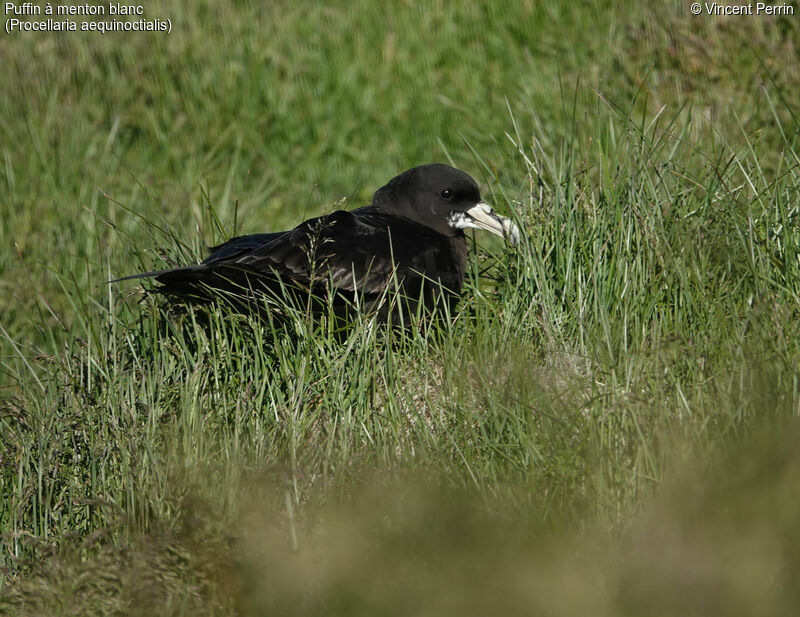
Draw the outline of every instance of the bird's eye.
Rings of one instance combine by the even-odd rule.
[[[447,200],[451,200],[454,196],[454,194],[452,190],[448,189],[445,189],[441,191],[440,195],[442,199]]]

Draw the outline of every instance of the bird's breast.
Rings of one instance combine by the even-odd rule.
[[[430,280],[439,282],[445,287],[455,293],[460,293],[465,274],[467,253],[466,244],[464,237],[447,237],[437,234],[436,239],[431,238],[427,245],[427,249],[418,253],[416,262],[411,269],[419,274]]]

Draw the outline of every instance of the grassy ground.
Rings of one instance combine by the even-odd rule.
[[[791,615],[798,603],[800,438],[800,122],[799,17],[693,17],[683,3],[399,3],[390,10],[366,0],[345,6],[290,2],[150,3],[144,17],[172,20],[172,34],[17,33],[0,38],[4,77],[0,86],[0,348],[0,612],[23,615],[123,614],[208,615],[316,614]],[[287,330],[276,330],[214,310],[208,316],[171,314],[132,284],[108,287],[107,279],[202,256],[202,248],[235,233],[276,230],[338,206],[362,206],[380,184],[408,166],[450,160],[480,180],[487,200],[525,226],[526,239],[516,251],[478,235],[463,303],[447,324],[420,334],[390,335],[366,321],[341,342],[299,315]]]

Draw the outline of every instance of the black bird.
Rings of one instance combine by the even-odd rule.
[[[290,231],[239,236],[212,248],[209,256],[201,264],[134,275],[117,280],[153,277],[161,285],[156,291],[188,302],[206,302],[216,297],[227,298],[238,310],[268,310],[279,313],[287,297],[294,298],[296,306],[305,307],[308,299],[315,298],[314,310],[323,310],[329,301],[339,315],[357,308],[377,311],[385,318],[393,309],[386,292],[396,287],[410,310],[415,311],[421,299],[428,307],[444,299],[452,306],[459,297],[465,273],[467,248],[464,230],[468,228],[484,229],[517,244],[520,231],[512,221],[495,213],[481,198],[478,185],[468,174],[444,164],[430,164],[409,169],[391,180],[374,194],[372,204],[352,211],[339,210],[304,222]]]

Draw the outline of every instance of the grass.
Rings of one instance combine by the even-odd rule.
[[[799,33],[794,19],[691,17],[687,7],[608,3],[497,6],[476,1],[455,7],[435,2],[397,5],[389,14],[377,5],[198,3],[192,8],[154,2],[147,15],[173,20],[172,35],[5,35],[0,42],[7,77],[0,91],[0,228],[3,314],[0,318],[0,612],[23,615],[82,614],[511,614],[794,614],[798,568],[797,416],[800,411],[800,266],[797,67],[777,59],[796,56]],[[286,330],[214,311],[173,313],[132,284],[107,286],[109,278],[201,257],[204,247],[234,234],[279,229],[336,207],[364,205],[373,190],[402,169],[433,160],[450,161],[480,179],[487,200],[527,230],[518,250],[476,234],[464,298],[456,313],[437,328],[398,334],[359,322],[342,341],[299,313]]]

